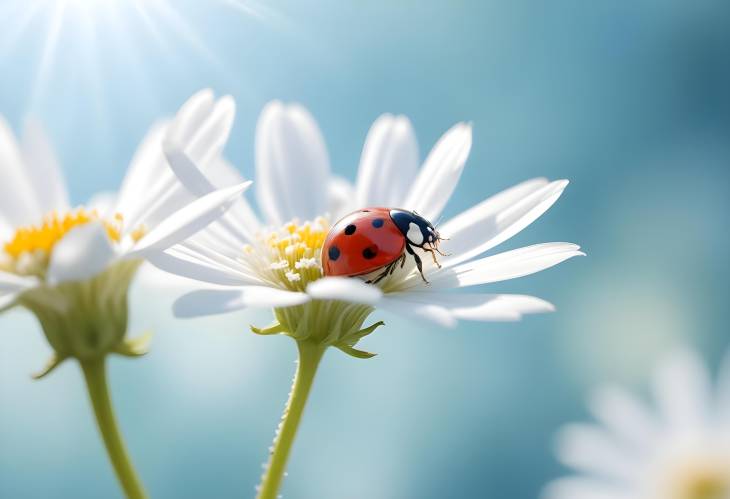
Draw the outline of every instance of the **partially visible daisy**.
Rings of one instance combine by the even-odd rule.
[[[259,220],[243,198],[215,223],[188,240],[150,258],[151,262],[164,270],[219,286],[186,294],[174,304],[177,316],[209,315],[249,307],[273,307],[275,322],[266,328],[251,327],[258,334],[287,334],[296,340],[300,358],[294,383],[258,493],[259,499],[276,499],[286,463],[319,362],[330,345],[361,359],[375,355],[355,347],[361,339],[383,324],[382,320],[365,327],[365,322],[376,307],[454,327],[458,320],[517,320],[524,314],[554,310],[551,304],[531,296],[479,292],[455,294],[450,291],[525,276],[582,254],[576,244],[548,243],[477,258],[532,223],[559,198],[568,181],[529,180],[486,200],[437,227],[445,239],[442,250],[447,253],[438,269],[435,261],[423,257],[428,284],[410,259],[376,284],[365,282],[371,278],[323,277],[321,251],[331,225],[349,210],[374,206],[412,210],[435,222],[457,185],[471,147],[471,126],[461,122],[442,135],[419,170],[418,149],[410,122],[403,116],[382,115],[372,126],[363,151],[356,186],[331,175],[325,143],[313,118],[302,106],[272,102],[263,110],[256,132],[256,154],[257,198],[264,220]],[[187,188],[201,196],[213,190],[215,183],[175,141],[167,141],[166,150],[171,165]]]
[[[698,356],[690,351],[680,350],[673,353],[660,364],[654,374],[652,393],[656,407],[651,408],[623,388],[608,387],[595,391],[589,407],[597,420],[597,424],[575,424],[565,427],[559,435],[557,454],[562,463],[576,471],[576,475],[554,481],[545,489],[545,499],[730,499],[730,351],[723,364],[717,389],[713,392],[709,373]]]
[[[263,220],[259,219],[243,199],[218,223],[213,224],[191,239],[151,258],[157,266],[176,274],[227,287],[194,292],[178,301],[174,311],[182,317],[226,312],[245,307],[291,307],[315,300],[334,299],[366,304],[435,321],[446,326],[454,326],[458,320],[517,320],[524,314],[554,310],[552,305],[536,297],[481,292],[452,294],[452,289],[472,287],[524,276],[547,268],[582,253],[576,244],[558,242],[539,244],[486,257],[478,257],[527,227],[555,202],[569,183],[565,180],[532,179],[493,196],[438,226],[439,232],[448,239],[442,243],[443,256],[440,270],[425,260],[429,285],[425,285],[411,264],[381,282],[378,287],[365,284],[361,279],[322,278],[320,254],[322,243],[332,223],[351,210],[374,205],[413,210],[428,219],[436,222],[456,187],[471,148],[471,125],[459,122],[442,136],[419,169],[417,140],[407,117],[384,114],[374,123],[366,139],[355,186],[332,175],[324,139],[312,116],[299,104],[287,105],[274,101],[263,110],[256,130],[256,195]],[[167,144],[170,163],[185,184],[201,186],[205,177],[173,142]]]
[[[0,162],[4,178],[0,185],[0,308],[7,308],[25,300],[31,290],[67,282],[89,279],[120,261],[139,261],[152,251],[165,249],[194,234],[220,215],[250,183],[240,182],[219,190],[214,189],[204,198],[193,196],[173,174],[162,151],[163,138],[175,137],[210,175],[221,178],[229,168],[219,155],[227,139],[235,111],[233,100],[229,96],[216,101],[210,91],[202,91],[186,102],[172,122],[154,125],[140,145],[131,163],[118,195],[112,198],[104,192],[85,205],[71,206],[63,176],[49,142],[40,126],[30,121],[20,143],[0,116]]]
[[[127,340],[127,297],[129,285],[142,261],[150,252],[163,250],[191,236],[222,214],[248,186],[248,182],[229,183],[236,178],[220,155],[230,130],[234,114],[234,104],[230,97],[215,100],[211,91],[202,91],[186,102],[171,122],[154,126],[143,141],[133,159],[117,197],[101,196],[86,205],[70,205],[63,176],[48,141],[38,124],[30,124],[20,144],[5,122],[0,117],[0,166],[3,172],[0,187],[0,311],[19,305],[31,311],[39,321],[54,353],[46,368],[37,377],[43,376],[69,357],[78,360],[84,374],[90,399],[110,458],[127,498],[138,499],[147,497],[128,457],[113,415],[106,377],[105,361],[109,353],[138,356],[147,352],[146,337]],[[211,190],[204,197],[191,194],[170,170],[162,150],[163,140],[175,140],[207,174],[228,186]]]

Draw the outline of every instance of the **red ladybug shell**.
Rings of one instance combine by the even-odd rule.
[[[370,273],[391,263],[398,259],[404,253],[406,241],[405,237],[390,217],[390,210],[386,208],[367,208],[349,214],[336,223],[331,229],[324,243],[322,250],[322,264],[325,276],[356,276]]]

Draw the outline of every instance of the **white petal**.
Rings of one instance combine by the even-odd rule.
[[[356,278],[338,277],[326,277],[310,283],[307,287],[307,292],[312,298],[324,300],[340,300],[349,302],[366,304],[371,305],[377,303],[382,295],[382,291],[376,286],[368,284],[361,280]]]
[[[525,276],[544,270],[573,257],[584,255],[576,244],[557,242],[538,244],[509,251],[465,263],[452,268],[438,270],[431,274],[430,279],[433,286],[444,288],[462,287],[497,282]]]
[[[48,282],[53,283],[84,280],[92,277],[105,269],[115,258],[115,252],[108,237],[106,229],[101,222],[91,222],[72,229],[54,246],[50,259],[47,275]]]
[[[541,495],[541,499],[638,499],[638,497],[624,489],[618,487],[614,484],[610,484],[594,478],[580,477],[567,477],[552,481],[545,489]]]
[[[180,144],[184,144],[189,143],[190,139],[196,134],[200,126],[210,114],[214,106],[214,92],[210,89],[204,89],[197,92],[189,98],[180,108],[176,114],[169,128],[166,138],[172,142]]]
[[[164,146],[166,156],[173,171],[185,188],[195,196],[203,196],[217,189],[227,187],[245,182],[242,176],[229,164],[225,160],[221,159],[212,163],[204,174],[199,166],[181,149],[167,142]],[[236,200],[227,214],[219,221],[223,228],[235,237],[244,241],[251,241],[260,227],[260,222],[245,198],[241,197]]]
[[[184,147],[187,154],[197,162],[205,166],[220,155],[228,140],[235,116],[235,102],[231,96],[224,96],[216,102],[208,115],[203,117],[200,123],[192,130],[193,134],[189,137],[178,138],[177,142],[168,134],[168,140]]]
[[[149,192],[160,181],[160,177],[164,176],[171,177],[172,173],[168,167],[162,151],[162,141],[168,125],[164,123],[156,123],[149,130],[140,143],[131,161],[121,185],[117,199],[116,210],[130,217],[135,215],[134,208],[138,206],[139,197]]]
[[[606,478],[628,481],[637,473],[637,466],[636,459],[641,459],[641,456],[634,452],[627,452],[603,429],[592,425],[572,424],[563,428],[558,435],[558,457],[562,463],[578,470]]]
[[[0,182],[0,217],[7,226],[14,227],[36,223],[41,220],[44,214],[36,195],[32,180],[29,176],[30,172],[24,162],[21,153],[16,137],[4,119],[0,115],[0,165],[2,165],[2,182]]]
[[[2,214],[0,214],[0,241],[5,241],[11,239],[15,231],[14,227],[4,218]]]
[[[185,318],[226,313],[249,307],[262,308],[288,307],[306,303],[310,299],[308,294],[261,286],[246,286],[230,290],[218,289],[199,290],[186,294],[174,302],[173,309],[175,316]]]
[[[45,213],[55,210],[64,211],[69,207],[68,195],[63,174],[49,140],[41,124],[33,120],[29,120],[25,126],[23,136],[22,151],[29,177],[32,183],[40,209]]]
[[[358,204],[355,200],[355,188],[348,180],[339,177],[333,176],[329,179],[328,188],[328,207],[326,213],[330,216],[330,220],[334,222],[357,209]]]
[[[378,206],[393,207],[404,206],[408,192],[415,180],[418,167],[419,157],[417,140],[411,124],[407,117],[384,114],[375,121],[369,131],[363,149],[359,167],[356,185],[356,198],[358,207]]]
[[[153,252],[149,254],[147,258],[149,262],[160,269],[173,274],[188,278],[219,285],[233,285],[258,284],[261,282],[252,279],[242,273],[236,272],[231,269],[194,259],[179,252],[174,252],[174,248],[164,252]]]
[[[34,277],[29,277],[21,276],[11,273],[0,271],[0,293],[21,291],[38,285],[38,279]]]
[[[671,353],[660,365],[655,374],[653,386],[659,410],[668,425],[672,428],[682,430],[688,430],[704,427],[708,421],[711,396],[711,387],[710,376],[698,355],[691,351],[680,349]]]
[[[184,247],[195,253],[222,255],[231,260],[235,260],[238,263],[246,263],[240,258],[242,249],[248,242],[237,237],[236,233],[231,232],[228,222],[235,223],[235,220],[230,220],[232,217],[229,210],[222,218],[214,222],[199,232],[178,245],[178,247]],[[222,220],[226,220],[226,226],[222,225]]]
[[[250,186],[250,181],[239,185],[218,190],[196,200],[181,209],[156,226],[135,245],[132,252],[136,254],[153,250],[163,250],[191,236],[221,216],[240,194]]]
[[[647,447],[657,435],[657,423],[639,400],[622,388],[614,386],[606,386],[593,392],[588,406],[594,416],[611,431],[622,442],[634,449],[639,449]]]
[[[457,319],[445,308],[439,305],[435,304],[416,303],[408,300],[406,296],[396,293],[390,293],[384,295],[378,304],[378,308],[384,309],[398,316],[408,316],[423,321],[428,321],[433,322],[443,327],[452,328],[457,325]]]
[[[224,217],[224,219],[229,220],[235,228],[235,232],[239,237],[243,237],[249,242],[261,229],[261,222],[250,205],[245,196],[240,196]],[[246,180],[234,167],[223,158],[220,158],[216,161],[211,163],[206,170],[206,175],[217,188],[221,188],[245,182]]]
[[[278,225],[295,218],[302,220],[310,220],[325,213],[328,199],[327,192],[330,167],[324,140],[316,122],[306,109],[297,104],[285,105],[277,101],[268,104],[264,109],[257,125],[255,143],[257,194],[258,203],[270,224]]]
[[[118,202],[117,211],[125,216],[125,233],[142,225],[151,227],[165,219],[192,200],[192,196],[182,185],[170,169],[162,150],[162,141],[166,140],[171,143],[178,144],[190,155],[192,160],[199,163],[204,171],[213,163],[218,160],[217,155],[227,139],[232,120],[233,104],[231,98],[222,98],[216,104],[211,91],[205,90],[191,97],[181,108],[171,123],[155,126],[145,138],[137,152],[123,183]]]
[[[539,298],[525,295],[465,293],[430,291],[426,290],[399,295],[405,300],[415,303],[431,304],[438,305],[447,309],[457,319],[480,321],[511,321],[521,319],[524,314],[542,313],[555,311],[553,305]]]
[[[472,129],[470,124],[464,123],[458,123],[445,133],[433,148],[424,163],[406,198],[404,208],[415,211],[427,219],[435,221],[448,201],[457,184],[470,151],[472,142]]]
[[[109,218],[113,216],[115,208],[117,204],[117,196],[115,192],[109,191],[97,192],[88,202],[86,206],[90,209],[97,212],[102,218]]]
[[[200,197],[212,192],[217,189],[208,178],[203,174],[198,166],[184,150],[182,146],[177,145],[167,141],[163,141],[163,150],[171,168],[179,180],[188,191],[195,196]]]
[[[443,242],[443,251],[452,255],[442,258],[442,265],[449,267],[479,255],[510,238],[526,227],[546,211],[561,195],[568,183],[565,179],[548,184],[544,179],[535,179],[517,185],[469,209],[445,223],[439,229],[440,233],[449,240]]]
[[[18,296],[18,293],[8,293],[6,294],[0,294],[0,313],[12,307],[15,301]]]

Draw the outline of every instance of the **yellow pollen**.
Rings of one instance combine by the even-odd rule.
[[[695,463],[695,464],[675,477],[674,498],[679,499],[726,499],[730,498],[730,463]]]
[[[256,251],[253,247],[247,246],[242,249],[247,258],[259,259],[256,265],[264,275],[262,276],[274,284],[287,289],[298,291],[304,290],[309,283],[322,277],[322,273],[320,257],[321,248],[329,231],[329,224],[326,219],[320,217],[311,222],[299,223],[295,221],[286,224],[278,230],[272,232],[259,237],[260,250]]]
[[[0,267],[18,274],[27,274],[42,275],[47,265],[49,256],[54,246],[72,229],[100,219],[110,239],[118,243],[121,239],[123,224],[123,216],[117,213],[109,220],[101,219],[96,211],[80,208],[65,214],[53,212],[45,216],[41,224],[25,226],[18,229],[10,240],[3,245],[4,255]],[[144,228],[140,227],[132,231],[131,236],[135,241],[140,239],[144,234]]]

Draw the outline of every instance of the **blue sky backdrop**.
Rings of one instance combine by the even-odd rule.
[[[546,241],[580,242],[589,255],[534,276],[493,287],[499,290],[535,294],[555,303],[558,312],[512,324],[467,324],[448,331],[382,313],[387,325],[363,343],[379,356],[363,362],[331,350],[326,356],[291,461],[283,497],[337,499],[480,497],[533,499],[544,483],[564,472],[551,455],[554,430],[567,421],[588,417],[583,403],[590,387],[610,380],[642,386],[660,354],[680,343],[699,349],[713,366],[728,345],[730,166],[730,3],[719,0],[676,0],[420,2],[272,2],[168,0],[0,0],[0,111],[17,131],[29,115],[43,120],[62,160],[74,202],[82,203],[97,191],[116,189],[139,140],[154,120],[174,112],[189,95],[205,86],[235,96],[239,110],[227,154],[246,176],[253,176],[253,133],[258,113],[271,98],[302,102],[321,123],[335,172],[353,180],[365,134],[373,120],[383,112],[404,113],[413,120],[423,157],[442,132],[459,120],[474,123],[474,146],[461,182],[445,213],[451,215],[514,183],[537,176],[572,180],[561,200],[542,218],[501,248]],[[179,290],[154,291],[143,274],[133,289],[131,335],[155,331],[153,351],[143,360],[113,359],[111,366],[112,387],[123,431],[153,498],[252,497],[295,369],[295,347],[290,339],[253,337],[247,324],[267,324],[268,312],[244,312],[208,320],[173,320],[169,307]],[[50,354],[36,321],[22,310],[0,316],[0,498],[112,498],[119,494],[90,413],[78,367],[69,362],[42,382],[29,381]]]

